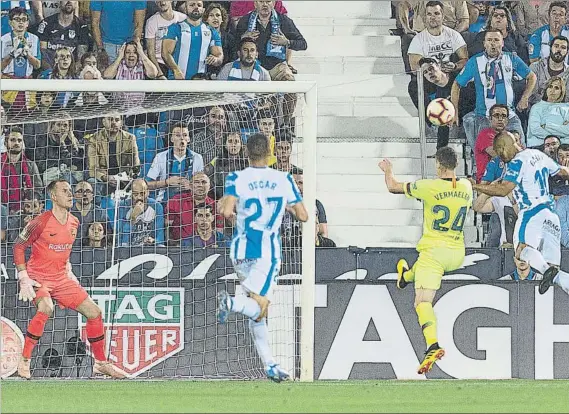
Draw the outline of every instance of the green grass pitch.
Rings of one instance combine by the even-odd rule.
[[[118,381],[93,380],[73,381],[25,381],[1,381],[1,412],[54,413],[62,412],[69,413],[105,412],[128,413],[236,412],[474,412],[569,412],[569,381],[553,381],[512,380],[502,381],[343,381],[304,383],[299,382],[275,384],[264,381]]]

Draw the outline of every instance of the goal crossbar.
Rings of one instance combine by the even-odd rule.
[[[0,91],[72,92],[101,92],[105,93],[118,92],[173,93],[232,94],[278,93],[283,94],[304,94],[306,110],[303,122],[302,135],[304,182],[303,198],[309,212],[313,212],[316,204],[316,158],[318,104],[317,83],[312,81],[275,82],[211,81],[187,81],[131,80],[127,81],[107,80],[51,80],[31,79],[25,80],[4,79],[0,80]],[[301,381],[314,381],[314,317],[315,295],[315,213],[308,214],[308,222],[304,224],[302,232],[303,246],[302,257],[300,356],[301,356],[300,377]]]

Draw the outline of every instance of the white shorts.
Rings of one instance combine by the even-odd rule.
[[[513,237],[514,246],[517,250],[518,243],[522,243],[539,250],[547,263],[559,266],[561,258],[560,231],[560,223],[558,215],[552,211],[545,205],[541,205],[533,209],[524,211],[519,214],[516,224]]]
[[[251,292],[257,294],[266,298],[270,301],[272,297],[272,291],[277,276],[280,270],[281,262],[278,260],[274,261],[261,259],[233,260],[233,265],[242,286],[246,292]]]

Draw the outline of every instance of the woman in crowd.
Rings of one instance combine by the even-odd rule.
[[[547,136],[552,135],[559,137],[561,143],[569,144],[569,104],[564,102],[566,94],[566,85],[562,78],[554,76],[547,82],[542,101],[532,106],[530,113],[528,125],[528,136],[527,147],[536,147],[542,145]]]
[[[80,62],[80,66],[77,71],[80,71],[86,67],[86,66],[90,66],[96,69],[98,69],[98,65],[97,56],[95,52],[87,52],[81,56]]]
[[[132,41],[122,45],[117,58],[104,72],[103,79],[128,80],[134,80],[155,79],[158,73],[158,70],[151,60],[146,56],[140,43]],[[144,99],[144,92],[123,92],[114,94],[114,101],[119,104],[128,106],[129,107],[139,105]]]
[[[75,59],[70,49],[63,47],[64,48],[57,49],[55,53],[55,64],[53,68],[46,70],[40,74],[39,79],[77,79]],[[73,96],[73,92],[62,92],[57,94],[54,104],[57,107],[66,107]]]
[[[103,248],[107,246],[107,243],[105,231],[105,225],[100,222],[94,222],[89,225],[87,238],[83,242],[83,246],[95,248]]]
[[[222,65],[218,66],[208,66],[208,71],[217,74],[226,63],[236,60],[237,56],[236,45],[236,41],[233,33],[229,32],[228,29],[229,18],[226,10],[218,3],[211,3],[206,9],[204,13],[203,21],[220,33],[222,42],[224,60]]]
[[[241,135],[237,132],[226,134],[223,146],[219,149],[217,157],[212,160],[211,163],[205,166],[205,173],[209,176],[212,183],[212,188],[210,194],[211,197],[218,200],[223,196],[225,179],[230,172],[242,170],[248,166],[248,162],[244,152],[245,147],[242,141]]]

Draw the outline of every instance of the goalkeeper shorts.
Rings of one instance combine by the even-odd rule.
[[[36,289],[36,296],[35,300],[37,302],[41,298],[48,297],[56,301],[61,309],[68,308],[74,310],[89,296],[85,289],[75,281],[66,278],[59,281],[46,281],[36,280],[41,284],[40,288]]]

